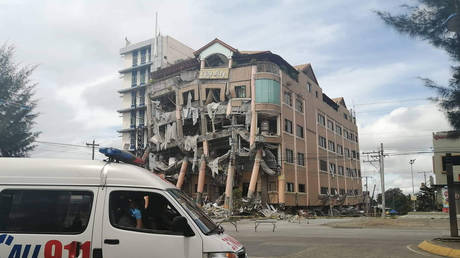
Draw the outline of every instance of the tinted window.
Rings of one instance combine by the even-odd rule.
[[[93,198],[93,193],[85,191],[38,190],[3,190],[0,196],[0,232],[31,233],[44,233],[75,234],[82,233],[86,229],[90,217]]]

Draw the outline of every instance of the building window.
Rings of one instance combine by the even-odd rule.
[[[356,159],[356,151],[354,150],[352,150],[352,158]]]
[[[290,120],[286,119],[285,120],[285,131],[292,134],[292,122]]]
[[[292,106],[292,94],[290,92],[284,91],[283,98],[284,103],[290,106]]]
[[[144,110],[139,110],[139,119],[138,117],[139,121],[139,126],[144,126],[145,112]]]
[[[350,168],[346,168],[346,176],[351,177],[351,169]]]
[[[305,185],[306,184],[298,184],[298,192],[306,193],[304,192],[306,192]]]
[[[355,189],[354,191],[354,195],[357,196],[359,195],[359,190]]]
[[[145,64],[146,62],[146,49],[142,49],[141,52],[141,64]]]
[[[131,118],[130,120],[131,124],[131,128],[135,128],[136,124],[136,111],[131,111]]]
[[[347,189],[347,195],[352,196],[353,196],[353,190],[349,189],[348,191]]]
[[[294,184],[289,182],[287,183],[286,184],[286,191],[289,192],[294,192]]]
[[[357,173],[358,171],[358,177],[361,177],[361,172],[358,168]]]
[[[130,135],[130,150],[135,150],[135,146],[136,140],[135,132],[131,132]]]
[[[307,82],[307,86],[308,92],[312,92],[312,87],[311,83]]]
[[[235,92],[236,98],[246,98],[246,86],[244,85],[242,86],[236,86],[235,88]]]
[[[348,148],[344,148],[345,154],[346,157],[349,158],[350,158],[350,150]]]
[[[279,75],[279,69],[277,65],[273,63],[267,62],[262,62],[257,64],[257,72],[265,72],[272,73],[278,75]]]
[[[300,125],[296,125],[296,135],[301,138],[304,138],[304,128],[301,126]]]
[[[347,120],[348,120],[348,116],[345,112],[344,114],[344,119]]]
[[[303,100],[299,98],[296,98],[295,107],[298,112],[303,112]]]
[[[344,129],[343,132],[343,136],[348,139],[349,136],[347,135],[349,134],[347,130]]]
[[[135,50],[132,54],[132,66],[137,66],[138,58],[138,52],[136,51]]]
[[[140,85],[146,84],[145,83],[146,76],[146,71],[145,69],[141,69],[140,72]]]
[[[344,194],[345,196],[345,189],[340,189],[339,192],[339,194],[343,196]]]
[[[321,125],[325,126],[325,116],[321,114],[318,114],[318,123]]]
[[[342,145],[337,144],[337,152],[339,155],[343,155],[343,149]]]
[[[344,167],[342,166],[338,166],[338,174],[343,176],[344,174]]]
[[[145,104],[145,89],[142,89],[140,92],[139,106],[144,106]]]
[[[350,133],[349,136],[351,138],[348,138],[352,141],[354,141],[355,138],[353,133]]]
[[[255,84],[255,97],[256,103],[268,103],[280,105],[280,83],[277,81],[269,79],[256,79]]]
[[[336,188],[331,188],[331,195],[337,195],[337,191]]]
[[[333,141],[329,140],[328,143],[328,147],[329,151],[335,152],[335,143]]]
[[[337,173],[336,168],[336,164],[332,163],[330,163],[329,166],[330,173],[334,175]]]
[[[327,172],[327,162],[323,160],[319,160],[320,166],[320,170],[326,172]]]
[[[132,91],[131,94],[131,107],[134,108],[136,107],[137,103],[137,95],[136,91]]]
[[[326,145],[326,138],[322,136],[319,136],[319,146],[325,149],[327,148]]]
[[[327,128],[331,130],[332,131],[334,131],[334,125],[333,121],[332,121],[328,119],[327,122]]]
[[[321,187],[320,190],[320,194],[325,195],[329,194],[328,193],[328,187]]]
[[[136,86],[137,84],[137,71],[133,71],[132,74],[132,87]]]
[[[336,130],[335,130],[338,135],[342,135],[342,127],[337,125],[336,126]]]
[[[305,166],[305,160],[304,153],[297,153],[297,164],[301,166]]]
[[[319,95],[318,92],[318,91],[315,91],[315,95],[317,99]]]
[[[66,190],[46,190],[42,189],[38,190],[20,189],[7,189],[0,192],[0,202],[1,212],[0,227],[2,232],[34,234],[53,234],[73,235],[83,233],[89,224],[93,201],[93,192],[88,191]],[[28,250],[26,246],[22,257],[27,257]],[[6,244],[9,245],[8,241],[13,239],[9,236]],[[17,252],[15,257],[19,257],[19,253]],[[38,257],[34,253],[33,257]],[[0,241],[4,242],[4,238]]]
[[[286,162],[289,163],[294,163],[294,161],[293,150],[289,149],[286,149]]]

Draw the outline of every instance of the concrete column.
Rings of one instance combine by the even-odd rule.
[[[229,209],[231,206],[232,208],[232,198],[234,174],[235,169],[232,163],[233,162],[229,162],[228,170],[227,174],[226,185],[225,195],[224,208]]]
[[[176,187],[180,189],[182,189],[181,188],[183,184],[187,168],[188,164],[188,162],[187,158],[184,158],[182,163],[179,175],[178,180],[176,184]]]
[[[249,199],[253,198],[253,195],[256,189],[256,185],[257,183],[260,166],[260,162],[262,154],[262,150],[261,149],[257,150],[252,172],[247,196]]]
[[[205,179],[206,165],[206,161],[204,155],[202,155],[201,160],[200,168],[198,178],[197,193],[197,197],[196,202],[200,205],[201,205],[202,199],[202,194],[204,189]]]
[[[251,118],[250,137],[250,148],[252,148],[255,142],[255,140],[257,129],[257,115],[255,109],[255,74],[257,70],[257,66],[252,66],[251,85]]]
[[[283,171],[280,176],[278,178],[278,191],[279,203],[280,205],[284,205],[285,203],[285,190],[286,184],[285,175]]]
[[[205,140],[203,142],[203,152],[206,157],[210,156],[209,155],[209,149],[208,142],[209,141]]]
[[[260,172],[258,175],[257,185],[256,186],[257,198],[262,198],[262,175]]]

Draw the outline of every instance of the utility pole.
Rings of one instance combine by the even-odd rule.
[[[367,196],[365,200],[366,210],[366,214],[369,213],[369,206],[370,198],[370,194],[368,190],[368,178],[372,178],[369,176],[362,176],[365,177],[366,181],[365,185],[366,193]]]
[[[91,146],[92,148],[92,160],[94,160],[95,152],[95,147],[98,147],[99,145],[100,144],[96,144],[94,138],[92,142],[93,143],[86,143],[87,146]]]
[[[423,171],[421,172],[416,172],[419,173],[423,173],[424,175],[424,183],[426,187],[427,185],[427,181],[426,174],[429,173],[433,173],[430,171]]]
[[[381,216],[384,217],[385,215],[385,193],[384,172],[384,156],[385,156],[383,147],[383,143],[381,143],[380,146],[380,150],[376,151],[367,152],[363,152],[363,154],[368,155],[366,160],[362,161],[365,163],[369,163],[375,167],[377,167],[373,164],[377,162],[379,163],[380,177],[381,181],[382,199],[382,212]]]
[[[414,180],[413,165],[416,159],[411,159],[409,162],[411,170],[412,180],[412,194],[411,199],[413,199],[413,210],[415,213],[416,209],[416,205],[415,194],[414,184]]]

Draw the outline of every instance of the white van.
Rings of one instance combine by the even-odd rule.
[[[23,158],[0,158],[0,257],[19,258],[37,257],[54,258],[87,258],[92,257],[96,258],[183,257],[247,257],[244,247],[236,240],[228,235],[201,211],[191,199],[173,185],[144,169],[132,165],[99,161],[30,159]]]

